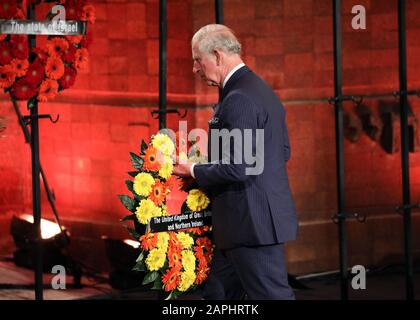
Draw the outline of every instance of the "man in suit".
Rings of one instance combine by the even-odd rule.
[[[290,156],[290,148],[285,119],[285,111],[281,103],[271,88],[245,65],[240,56],[241,46],[231,29],[223,25],[215,24],[204,26],[192,38],[193,72],[197,74],[209,85],[221,88],[219,102],[215,109],[213,118],[209,123],[209,164],[178,163],[174,168],[174,174],[184,178],[194,178],[198,186],[210,193],[212,205],[213,238],[216,248],[208,280],[204,290],[204,299],[240,299],[245,294],[250,299],[294,299],[294,294],[288,283],[284,252],[284,242],[296,239],[298,227],[294,204],[289,185],[286,169],[286,163]],[[232,142],[232,136],[223,137],[223,133],[240,133],[240,147],[237,141]],[[254,163],[250,164],[250,159],[255,159]]]

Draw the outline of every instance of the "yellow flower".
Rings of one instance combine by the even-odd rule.
[[[162,268],[165,262],[166,258],[166,252],[162,250],[156,248],[152,250],[151,250],[148,255],[145,262],[147,267],[150,271],[156,271]]]
[[[139,195],[144,196],[148,196],[152,190],[152,186],[155,182],[154,178],[150,174],[146,173],[139,173],[135,178],[133,187],[135,192]]]
[[[188,290],[194,282],[196,277],[194,271],[186,271],[181,274],[181,280],[178,286],[178,290],[182,292],[184,292]]]
[[[163,204],[161,207],[161,212],[162,212],[161,216],[167,216],[169,215],[167,211],[167,206]]]
[[[189,250],[183,250],[182,253],[182,263],[183,267],[186,272],[194,272],[196,260],[193,252]]]
[[[163,155],[168,156],[172,155],[175,149],[174,143],[173,142],[170,137],[165,134],[160,133],[156,135],[152,139],[151,143],[154,147],[160,151]]]
[[[169,235],[167,232],[159,232],[158,235],[157,248],[161,249],[162,251],[166,252],[168,247]]]
[[[189,235],[183,232],[178,232],[177,237],[180,243],[182,244],[183,248],[190,248],[194,243],[194,242],[193,238]]]
[[[136,209],[136,216],[139,222],[143,224],[147,224],[153,216],[154,217],[159,216],[160,212],[160,208],[156,207],[152,200],[148,199],[141,200],[141,201],[139,205]]]
[[[159,176],[165,179],[167,179],[172,175],[173,169],[173,165],[172,161],[170,157],[164,157],[164,162],[160,170],[159,171]]]
[[[209,199],[201,190],[197,189],[192,189],[189,193],[187,197],[187,205],[189,209],[196,212],[199,211],[204,210],[209,205],[210,201]]]

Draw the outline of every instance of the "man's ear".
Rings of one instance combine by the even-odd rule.
[[[219,66],[221,65],[222,61],[222,57],[219,50],[215,49],[214,51],[214,55],[216,59],[216,65]]]

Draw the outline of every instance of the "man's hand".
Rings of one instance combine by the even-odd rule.
[[[192,178],[190,169],[192,164],[193,163],[181,163],[183,164],[177,163],[179,164],[174,165],[173,172],[173,174],[182,178]]]

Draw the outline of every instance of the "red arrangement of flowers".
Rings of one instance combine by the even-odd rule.
[[[13,99],[20,100],[27,100],[36,99],[41,102],[49,101],[55,97],[58,92],[70,88],[74,84],[78,71],[85,69],[88,65],[89,57],[88,49],[89,43],[89,36],[49,36],[45,46],[30,49],[27,36],[23,35],[14,35],[0,34],[0,89],[10,93]],[[26,8],[31,4],[47,3],[51,5],[63,5],[66,10],[66,19],[84,21],[91,23],[95,23],[95,10],[88,0],[59,0],[55,1],[47,0],[2,0],[0,4],[0,19],[26,20]]]

